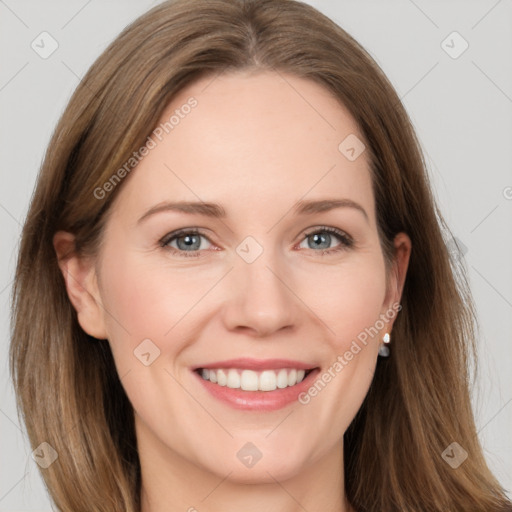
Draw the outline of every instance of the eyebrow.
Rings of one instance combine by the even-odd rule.
[[[174,211],[189,214],[196,214],[208,217],[221,219],[227,216],[225,209],[219,204],[207,202],[202,202],[181,201],[177,202],[164,202],[152,207],[143,214],[137,222],[138,224],[149,217],[161,212]],[[352,208],[361,212],[367,221],[369,220],[368,214],[362,206],[353,200],[347,199],[326,199],[324,200],[303,200],[298,202],[294,205],[293,210],[296,215],[309,215],[323,212],[338,208]]]

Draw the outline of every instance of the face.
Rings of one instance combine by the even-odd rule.
[[[179,109],[179,122],[153,136],[152,148],[123,182],[105,229],[102,248],[94,267],[97,277],[96,299],[101,303],[94,320],[81,320],[85,330],[101,326],[112,349],[118,372],[135,412],[140,457],[210,472],[214,476],[244,482],[284,480],[316,465],[340,462],[343,434],[361,406],[372,379],[383,334],[391,331],[398,286],[393,272],[387,275],[378,233],[367,152],[359,153],[363,136],[349,112],[319,85],[290,75],[262,72],[223,75],[194,83],[175,97],[162,117],[163,124]],[[182,108],[192,96],[197,102],[193,108]]]

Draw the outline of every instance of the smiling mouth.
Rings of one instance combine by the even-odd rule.
[[[303,381],[315,368],[307,369],[308,370],[290,368],[270,369],[259,371],[232,368],[226,369],[222,368],[214,369],[196,368],[195,372],[205,380],[217,385],[233,389],[240,389],[244,391],[264,391],[268,392],[295,386]]]

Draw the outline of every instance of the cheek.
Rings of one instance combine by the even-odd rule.
[[[335,271],[331,268],[324,274],[317,274],[315,281],[317,285],[310,294],[308,300],[315,304],[314,309],[331,334],[326,336],[326,364],[319,378],[325,385],[321,384],[303,401],[313,400],[312,407],[317,415],[327,423],[338,425],[343,424],[343,429],[348,426],[347,419],[351,420],[363,401],[373,376],[382,326],[381,315],[386,294],[386,279],[384,262],[378,253],[372,253],[360,258],[355,258]],[[319,405],[324,401],[340,404],[333,409],[323,408]],[[323,395],[323,400],[312,399],[318,394]]]
[[[120,336],[125,337],[128,332],[134,340],[148,338],[163,339],[180,320],[184,318],[210,287],[214,275],[201,275],[200,279],[190,278],[194,271],[189,269],[168,269],[163,259],[157,265],[147,263],[151,259],[128,253],[123,255],[123,258],[107,257],[103,266],[102,295],[106,312],[105,318],[108,325],[108,330],[114,340]]]
[[[146,419],[155,420],[155,411],[178,410],[183,407],[180,393],[170,393],[163,404],[158,390],[166,388],[173,389],[173,381],[166,370],[175,375],[175,362],[189,341],[182,327],[187,325],[187,314],[211,285],[211,280],[190,279],[190,273],[170,270],[162,259],[158,264],[150,263],[151,259],[135,252],[125,251],[122,256],[114,251],[105,251],[102,267],[101,292],[104,308],[104,318],[116,367],[126,392],[135,410]]]
[[[357,259],[340,266],[335,272],[333,268],[328,269],[315,277],[314,281],[309,279],[308,289],[310,290],[308,299],[333,336],[333,344],[337,350],[341,350],[367,328],[374,326],[381,312],[386,294],[386,287],[385,270],[383,260],[376,255]]]
[[[349,273],[331,274],[329,292],[324,295],[322,303],[317,306],[323,322],[329,329],[331,335],[326,336],[325,364],[318,378],[299,400],[311,417],[315,417],[319,428],[319,437],[324,436],[324,446],[331,446],[338,440],[340,433],[345,432],[363,402],[373,378],[377,356],[378,344],[380,340],[377,326],[385,297],[385,280],[384,267],[380,267],[377,260],[370,265],[352,266]]]

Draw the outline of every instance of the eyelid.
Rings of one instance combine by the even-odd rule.
[[[206,238],[212,243],[208,236],[199,228],[195,227],[191,227],[187,228],[182,228],[168,233],[163,236],[158,242],[163,246],[170,242],[171,240],[180,236],[181,235],[189,234],[198,235],[204,236]]]
[[[326,232],[334,234],[343,239],[348,243],[354,244],[353,238],[349,234],[344,231],[340,229],[329,226],[317,226],[319,227],[310,228],[303,232],[302,236],[309,236],[316,233],[322,232]]]

